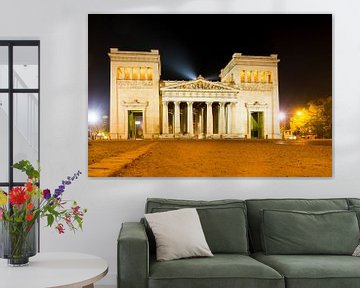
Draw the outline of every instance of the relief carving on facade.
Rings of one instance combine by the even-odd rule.
[[[228,91],[234,89],[231,87],[224,87],[224,83],[219,84],[215,84],[209,81],[203,80],[199,80],[191,81],[183,84],[181,80],[181,84],[171,84],[166,85],[166,83],[164,83],[165,85],[162,89],[171,90],[209,90]]]
[[[117,83],[118,87],[125,88],[135,88],[137,89],[142,88],[146,89],[149,88],[153,88],[153,81],[149,80],[117,80]]]
[[[253,102],[255,103],[245,103],[245,107],[249,109],[249,108],[254,109],[260,109],[267,108],[269,106],[268,103],[260,103],[257,101]]]
[[[223,90],[219,90],[215,92],[210,90],[199,90],[193,89],[195,90],[186,89],[189,91],[183,92],[181,90],[173,89],[175,90],[170,89],[172,90],[162,90],[161,93],[162,97],[179,98],[187,99],[190,98],[194,99],[198,99],[198,101],[203,101],[203,99],[228,99],[229,101],[233,99],[237,99],[237,96],[239,91],[237,90],[231,91]]]
[[[149,103],[147,102],[149,101],[144,101],[142,102],[137,99],[132,100],[134,101],[123,101],[123,106],[126,107],[147,107]]]
[[[183,89],[195,89],[212,90],[223,90],[223,88],[216,85],[214,85],[210,83],[199,81],[200,82],[195,82],[186,84],[176,88]]]
[[[256,83],[241,83],[240,86],[240,90],[251,91],[271,91],[273,90],[273,86],[272,84]]]

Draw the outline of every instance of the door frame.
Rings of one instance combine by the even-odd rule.
[[[264,111],[251,111],[250,114],[250,131],[251,139],[264,139],[264,118],[265,115]],[[253,123],[254,119],[253,114],[257,113],[257,118],[258,128],[257,130],[253,130]],[[258,133],[257,137],[253,137],[253,131],[257,131]],[[260,120],[262,121],[261,125],[259,124]]]
[[[128,110],[127,116],[128,118],[128,128],[127,139],[135,139],[133,140],[140,139],[144,139],[144,111],[142,110]],[[142,137],[137,137],[137,129],[136,118],[137,116],[141,116],[141,121],[142,133]],[[130,135],[130,133],[134,133],[134,135]],[[130,118],[130,117],[132,117],[131,121]],[[132,126],[134,127],[129,127]]]

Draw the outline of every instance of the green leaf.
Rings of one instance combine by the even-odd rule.
[[[82,219],[80,217],[76,216],[75,215],[75,220],[76,220],[80,229],[82,230]]]
[[[57,217],[61,214],[60,213],[56,211],[53,207],[49,206],[47,208],[48,212],[56,217]]]
[[[54,216],[50,214],[47,215],[47,220],[48,224],[47,222],[48,226],[50,226],[51,227],[54,221]]]
[[[37,181],[40,177],[40,168],[36,169],[33,166],[28,160],[22,160],[18,162],[14,164],[13,163],[13,167],[21,171],[26,173],[26,175],[30,178],[37,179]]]

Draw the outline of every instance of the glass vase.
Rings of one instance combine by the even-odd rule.
[[[37,250],[36,223],[30,227],[28,222],[16,222],[0,221],[1,228],[0,257],[8,260],[8,266],[23,266],[28,265],[29,261],[29,257],[36,255]]]

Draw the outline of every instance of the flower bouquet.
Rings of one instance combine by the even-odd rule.
[[[49,227],[54,227],[60,235],[65,232],[66,226],[71,231],[82,229],[83,219],[86,209],[81,209],[79,205],[74,201],[69,202],[63,199],[63,193],[68,185],[69,185],[80,176],[81,172],[79,171],[68,177],[55,189],[53,193],[48,189],[41,190],[38,185],[40,177],[40,169],[35,169],[28,160],[23,160],[13,165],[13,167],[26,173],[28,179],[23,187],[12,187],[7,195],[0,187],[0,224],[1,228],[0,249],[0,257],[8,259],[8,264],[16,266],[28,264],[29,257],[36,255],[36,224],[39,218],[45,218]]]

